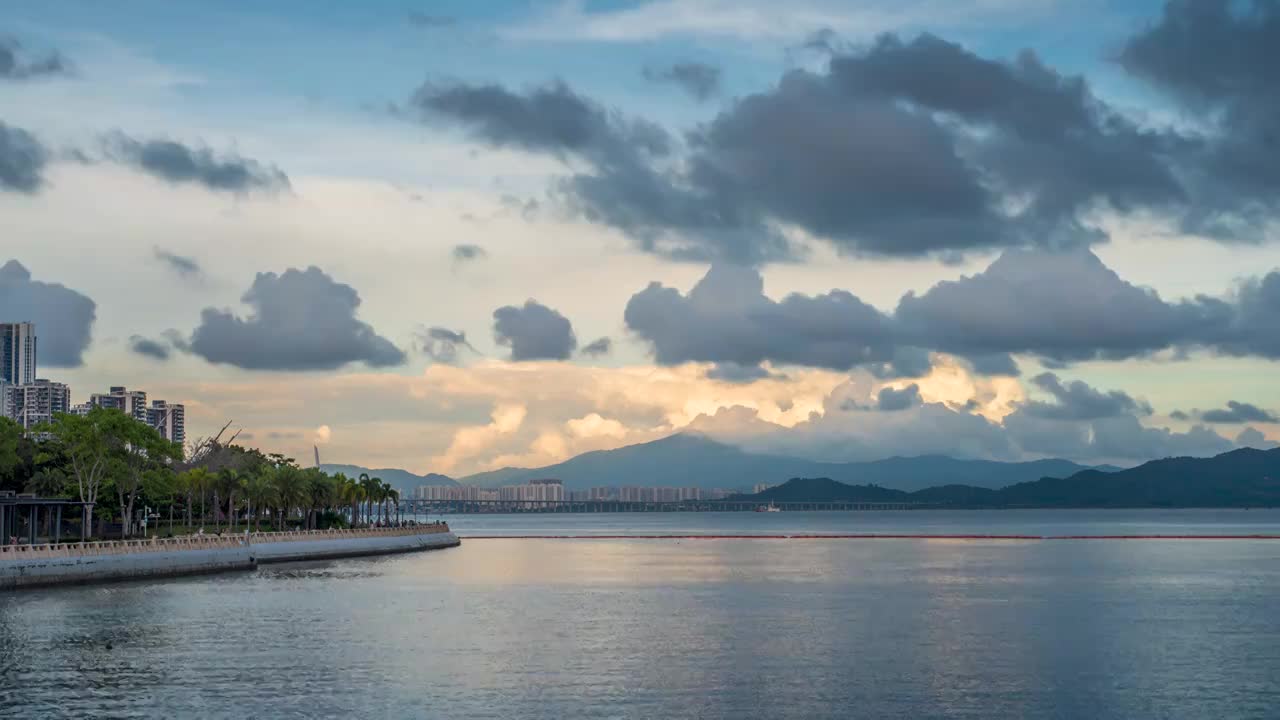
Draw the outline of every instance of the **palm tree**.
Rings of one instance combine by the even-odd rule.
[[[217,491],[221,490],[226,499],[228,511],[228,532],[234,531],[237,519],[235,498],[237,493],[240,489],[242,480],[240,471],[232,468],[225,468],[218,474],[216,483],[215,498],[217,497]]]
[[[308,498],[307,480],[300,470],[294,466],[284,465],[277,469],[275,476],[275,499],[281,510],[281,521],[285,522],[294,508],[302,505]]]
[[[262,508],[275,501],[274,468],[270,466],[265,466],[259,472],[249,475],[244,480],[244,491],[247,503],[247,513],[254,523],[255,532],[260,529],[260,516]],[[253,514],[256,507],[257,515]]]
[[[400,525],[400,494],[397,488],[388,486],[388,498],[395,508],[396,516],[396,524]]]
[[[393,487],[388,482],[383,482],[380,494],[383,508],[383,524],[386,525],[390,523],[391,515],[391,504],[392,495],[395,491]]]
[[[193,524],[190,517],[190,511],[193,504],[194,494],[199,492],[201,501],[201,510],[200,517],[202,526],[206,517],[205,501],[207,492],[212,483],[213,476],[204,467],[198,467],[187,471],[189,492],[188,499],[188,527]]]
[[[382,481],[378,478],[372,478],[366,473],[361,473],[359,477],[359,482],[364,492],[364,499],[367,506],[366,519],[370,518],[373,513],[373,505],[380,500],[382,485]]]
[[[328,510],[335,504],[336,490],[335,479],[316,468],[311,468],[306,471],[308,482],[310,508],[307,525],[308,529],[315,529],[318,524],[318,517],[321,511]]]

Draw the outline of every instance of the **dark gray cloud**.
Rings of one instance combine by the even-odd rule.
[[[1043,373],[1031,379],[1032,384],[1055,397],[1055,402],[1030,401],[1023,406],[1023,410],[1028,416],[1057,420],[1092,420],[1123,415],[1150,415],[1153,409],[1144,401],[1136,400],[1126,393],[1116,390],[1106,392],[1098,391],[1082,381],[1063,383],[1054,373]]]
[[[743,365],[732,362],[721,362],[713,365],[706,373],[706,378],[731,383],[746,384],[761,380],[781,377],[758,365]]]
[[[629,300],[623,317],[629,329],[651,345],[656,362],[665,365],[696,362],[732,363],[745,367],[757,366],[764,361],[845,370],[864,364],[893,362],[896,357],[890,318],[843,290],[816,296],[791,295],[778,302],[764,296],[760,272],[744,266],[714,265],[687,295],[654,282]]]
[[[16,41],[10,38],[0,38],[0,79],[15,80],[31,79],[69,73],[69,64],[60,54],[53,52],[34,58],[27,58],[23,47]]]
[[[1225,302],[1204,298],[1176,303],[1165,302],[1156,293],[1129,284],[1088,251],[1044,252],[1010,250],[982,272],[953,281],[943,281],[919,296],[910,292],[901,299],[895,314],[903,337],[921,345],[971,358],[991,354],[1032,354],[1064,363],[1092,359],[1119,359],[1140,356],[1173,346],[1213,340],[1233,318],[1232,308]]]
[[[410,24],[418,27],[429,28],[445,28],[455,26],[458,22],[457,18],[450,16],[435,15],[416,11],[412,11],[407,14],[407,19]]]
[[[1205,426],[1197,424],[1184,433],[1143,425],[1138,416],[1150,414],[1150,407],[1120,391],[1102,391],[1078,381],[1063,385],[1054,375],[1047,374],[1038,377],[1033,381],[1056,396],[1057,404],[1032,402],[1024,404],[1003,420],[1003,427],[1011,442],[1028,454],[1087,460],[1106,460],[1129,459],[1137,462],[1171,456],[1209,456],[1233,449],[1233,443]]]
[[[443,119],[464,126],[474,138],[489,145],[549,153],[560,157],[577,156],[602,166],[636,163],[643,156],[661,156],[669,153],[671,140],[665,130],[650,122],[626,117],[576,93],[560,81],[518,94],[498,85],[470,85],[458,83],[426,83],[411,98],[410,105],[424,120]]]
[[[1185,142],[1179,159],[1182,172],[1192,186],[1195,199],[1183,220],[1189,229],[1217,239],[1266,240],[1268,225],[1280,207],[1280,154],[1276,150],[1275,129],[1280,123],[1280,89],[1275,81],[1274,68],[1280,65],[1280,4],[1271,0],[1236,2],[1228,0],[1172,0],[1166,3],[1160,20],[1128,40],[1118,57],[1124,68],[1162,90],[1201,125]]]
[[[176,254],[156,246],[153,250],[155,258],[181,277],[189,279],[201,277],[203,272],[199,262],[193,258]]]
[[[1191,416],[1187,412],[1179,410],[1173,410],[1169,415],[1170,418],[1175,420],[1184,421],[1190,420]]]
[[[166,360],[170,357],[171,351],[170,347],[167,343],[147,338],[142,336],[135,335],[130,337],[129,342],[130,349],[136,354],[162,361]]]
[[[796,225],[848,254],[954,257],[958,251],[1007,247],[1073,247],[1105,239],[1101,231],[1080,220],[1083,213],[1100,205],[1122,211],[1165,208],[1186,202],[1186,193],[1169,161],[1185,148],[1180,138],[1143,129],[1096,97],[1082,78],[1060,75],[1028,51],[1009,61],[987,60],[940,38],[925,34],[909,42],[885,35],[865,50],[834,52],[824,72],[788,71],[774,88],[742,98],[688,136],[689,153],[679,165],[637,162],[602,166],[561,183],[571,208],[589,220],[617,227],[635,238],[644,249],[679,257],[757,262],[794,258],[802,252],[779,235],[778,224]]]
[[[434,361],[449,364],[456,363],[462,349],[469,350],[474,353],[479,353],[467,340],[465,332],[452,330],[442,327],[434,326],[418,331],[417,336],[420,349]]]
[[[720,68],[709,64],[689,61],[691,62],[680,62],[664,67],[645,67],[642,75],[650,81],[676,84],[695,99],[701,101],[706,101],[719,93],[720,89],[722,72]]]
[[[1260,278],[1247,279],[1239,285],[1230,304],[1230,320],[1215,334],[1209,338],[1222,353],[1234,356],[1258,356],[1271,359],[1280,359],[1280,271],[1273,271]]]
[[[866,369],[879,379],[886,380],[905,378],[917,378],[928,374],[932,368],[932,360],[930,352],[924,348],[908,346],[896,346],[892,352],[892,358],[886,362],[873,362],[867,365]]]
[[[987,376],[1002,376],[1015,377],[1020,375],[1020,370],[1014,358],[1006,353],[970,355],[964,356],[976,373]]]
[[[1280,422],[1276,415],[1253,404],[1235,401],[1228,401],[1225,409],[1217,409],[1207,410],[1200,414],[1200,418],[1205,422],[1219,424],[1235,424],[1255,422],[1266,423],[1273,423]]]
[[[189,351],[215,364],[226,364],[253,370],[332,370],[352,362],[362,362],[372,367],[396,366],[404,362],[405,353],[356,316],[361,300],[355,289],[334,280],[318,268],[312,266],[305,271],[291,268],[279,275],[269,272],[259,273],[241,300],[253,310],[248,317],[237,316],[233,311],[208,308],[202,311],[201,322],[186,345]]]
[[[44,182],[43,172],[49,160],[49,154],[46,148],[26,130],[0,122],[0,190],[14,191],[30,194],[39,190]]]
[[[1061,368],[1086,360],[1120,360],[1173,350],[1179,358],[1196,348],[1223,355],[1280,358],[1280,270],[1245,282],[1221,297],[1200,296],[1171,303],[1122,279],[1087,249],[1064,251],[1008,250],[984,271],[953,281],[943,281],[921,294],[904,294],[892,316],[884,313],[841,290],[814,296],[793,294],[778,302],[764,296],[762,278],[755,268],[715,264],[687,295],[655,282],[629,299],[624,318],[628,328],[651,346],[656,361],[665,365],[693,362],[733,363],[748,367],[767,362],[844,370],[860,366],[881,379],[920,377],[930,371],[930,352],[943,352],[965,359],[978,374],[1016,376],[1019,368],[1012,355],[1032,355],[1047,367]]]
[[[540,360],[567,360],[577,346],[577,340],[569,320],[557,311],[530,299],[522,306],[504,306],[494,311],[493,333],[496,343],[511,348],[511,359],[515,361]]]
[[[1165,161],[1170,139],[1160,134],[1147,132],[1094,96],[1083,77],[1064,76],[1043,64],[1033,52],[1025,50],[1010,62],[984,59],[956,44],[926,33],[907,43],[894,36],[883,36],[867,52],[833,57],[829,70],[832,82],[854,97],[879,97],[910,104],[985,131],[980,139],[958,140],[964,155],[983,171],[1003,197],[1020,196],[1030,202],[1017,216],[1029,233],[1051,233],[1040,240],[1023,236],[1026,243],[1074,244],[1083,229],[1076,220],[1077,212],[1100,200],[1116,208],[1157,207],[1184,199],[1183,190]]]
[[[487,257],[488,253],[483,247],[475,244],[460,244],[454,246],[451,252],[452,259],[456,262],[464,262],[483,259]]]
[[[877,396],[877,408],[882,411],[897,411],[907,409],[921,403],[921,399],[918,385],[913,383],[901,389],[886,387],[880,390]]]
[[[118,132],[106,137],[104,144],[108,157],[114,161],[134,167],[158,179],[175,184],[197,184],[214,191],[237,193],[286,190],[291,186],[287,175],[278,168],[230,153],[219,155],[207,148],[194,148],[175,141],[161,139],[138,140]]]
[[[74,368],[82,366],[84,353],[90,345],[93,325],[96,318],[96,303],[83,294],[59,284],[33,280],[30,272],[16,260],[10,260],[0,268],[0,308],[3,312],[5,321],[29,321],[34,323],[38,339],[38,365],[44,367]]]
[[[587,344],[581,349],[581,353],[586,356],[596,358],[607,355],[612,351],[612,340],[608,337],[601,337]]]

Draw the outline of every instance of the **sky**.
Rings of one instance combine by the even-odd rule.
[[[1204,455],[1280,442],[1280,139],[1280,3],[1215,1],[913,0],[662,0],[458,2],[67,1],[6,6],[0,33],[0,320],[37,322],[42,376],[71,384],[75,402],[119,384],[186,406],[189,437],[209,436],[230,421],[244,443],[308,460],[316,446],[324,461],[460,475],[507,466],[543,466],[577,455],[694,431],[750,449],[842,461],[932,453],[1003,460],[1053,457],[1128,465],[1167,455]]]

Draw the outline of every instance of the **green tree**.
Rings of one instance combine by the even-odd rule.
[[[275,498],[281,513],[280,523],[284,524],[294,508],[301,506],[309,496],[307,480],[300,469],[293,465],[285,464],[276,469],[274,487]]]
[[[131,536],[135,504],[139,496],[143,493],[149,476],[154,480],[154,473],[171,472],[168,465],[182,458],[182,447],[163,438],[156,429],[116,411],[109,411],[123,419],[124,423],[113,423],[106,428],[108,441],[114,451],[110,466],[119,470],[115,473],[115,486],[121,514],[123,533],[125,537]]]
[[[244,493],[248,504],[247,511],[254,524],[255,531],[260,529],[260,516],[263,508],[276,502],[274,476],[276,469],[269,466],[264,466],[254,473],[246,476],[244,480]]]
[[[137,424],[133,419],[116,410],[101,408],[94,408],[85,416],[62,414],[57,415],[52,423],[44,424],[36,428],[36,433],[47,434],[56,446],[55,451],[61,453],[69,464],[70,476],[75,482],[80,502],[96,505],[108,478],[108,470],[116,451],[116,438],[125,434],[124,423]]]
[[[15,481],[17,474],[23,463],[19,450],[24,434],[22,426],[7,417],[0,417],[0,479]]]

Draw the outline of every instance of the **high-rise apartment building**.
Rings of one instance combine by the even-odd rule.
[[[51,422],[55,414],[66,413],[71,410],[71,392],[67,385],[42,379],[38,379],[31,383],[25,384],[4,384],[0,390],[0,409],[5,417],[12,419],[24,428],[29,429],[39,424]]]
[[[9,322],[0,324],[0,385],[30,385],[36,381],[37,363],[37,341],[34,325],[29,322]]]
[[[91,395],[89,403],[92,406],[119,410],[141,422],[148,422],[147,394],[143,391],[128,391],[124,386],[113,386],[108,393],[96,393]]]
[[[96,393],[91,395],[89,403],[72,407],[70,411],[77,414],[87,414],[90,408],[97,407],[120,410],[131,417],[156,429],[163,438],[181,445],[185,443],[185,407],[181,404],[167,402],[163,400],[154,400],[148,407],[146,391],[131,391],[122,386],[113,386],[108,393]]]
[[[148,409],[146,422],[158,431],[163,438],[180,445],[185,445],[185,409],[183,404],[169,403],[163,400],[154,400]]]

